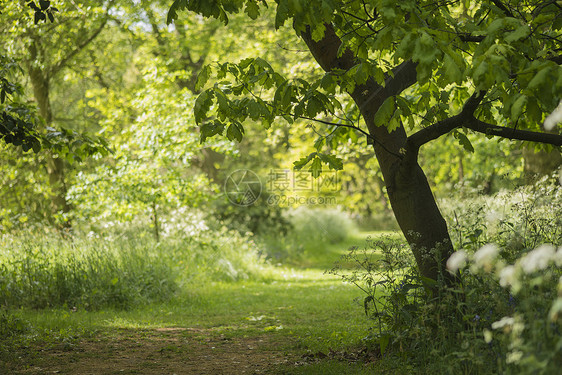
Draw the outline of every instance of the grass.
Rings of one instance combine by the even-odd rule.
[[[37,310],[24,308],[9,311],[15,318],[25,322],[32,328],[20,343],[18,353],[24,360],[34,354],[25,349],[33,341],[49,346],[89,337],[108,337],[124,329],[142,331],[174,327],[205,330],[207,335],[229,339],[250,337],[267,336],[279,343],[278,349],[295,357],[333,351],[354,350],[367,334],[371,322],[367,319],[355,299],[362,298],[361,292],[354,286],[342,283],[340,278],[324,273],[351,245],[361,246],[367,236],[379,234],[373,233],[361,233],[341,243],[307,248],[302,263],[291,266],[272,266],[267,269],[263,278],[234,281],[217,281],[201,280],[180,284],[176,296],[168,300],[134,305],[128,309],[109,307],[91,311],[79,307],[75,310],[67,306]],[[333,373],[361,373],[366,366],[327,359],[307,361],[304,366],[296,368],[292,365],[283,368],[284,373],[328,374]]]

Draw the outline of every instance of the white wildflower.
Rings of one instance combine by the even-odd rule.
[[[477,267],[485,267],[488,271],[491,267],[493,261],[499,253],[499,248],[494,244],[487,244],[480,248],[474,255],[474,262]]]
[[[544,122],[544,126],[545,130],[549,131],[553,129],[558,123],[562,122],[562,99],[559,104],[550,115],[546,118]]]
[[[492,211],[487,212],[485,216],[487,221],[490,223],[494,223],[500,221],[503,217],[503,215],[499,212],[495,210],[490,210]]]
[[[493,323],[492,324],[491,328],[494,329],[500,329],[506,327],[510,327],[514,325],[515,321],[516,320],[512,317],[503,317],[502,319]]]
[[[549,317],[551,321],[556,322],[560,316],[562,312],[562,297],[558,297],[554,302],[549,312]]]
[[[556,248],[552,245],[548,244],[544,244],[531,251],[521,259],[521,266],[523,270],[527,273],[531,273],[536,271],[545,269],[550,261],[554,259],[555,253]]]
[[[499,278],[500,285],[505,288],[505,287],[510,286],[515,284],[516,278],[515,272],[516,270],[514,266],[510,265],[505,267],[500,271]]]
[[[493,337],[492,332],[487,329],[484,329],[483,333],[484,335],[484,339],[486,343],[490,343],[492,341]]]
[[[467,259],[467,255],[465,251],[461,250],[459,250],[452,254],[447,261],[447,269],[452,273],[456,273],[457,271],[465,266]]]
[[[508,353],[506,356],[506,363],[519,363],[519,362],[523,356],[523,352],[519,350],[513,350],[513,351]]]
[[[553,260],[554,262],[558,267],[562,267],[562,246],[560,247],[559,247],[556,253],[553,257]]]

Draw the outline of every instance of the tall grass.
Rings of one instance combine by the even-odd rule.
[[[257,277],[265,264],[252,240],[230,231],[224,230],[217,232],[205,232],[190,236],[169,237],[158,243],[149,236],[131,234],[119,237],[101,238],[94,235],[76,235],[65,239],[55,234],[34,235],[28,234],[5,234],[0,237],[0,305],[12,308],[18,307],[44,308],[65,306],[71,308],[99,309],[105,307],[130,308],[138,304],[171,299],[181,284],[199,282],[206,280],[236,280]]]
[[[16,235],[3,235],[0,239],[0,247],[2,251],[0,258],[0,304],[10,307],[21,307],[42,308],[63,306],[96,309],[106,306],[121,308],[129,308],[137,303],[169,298],[177,288],[176,273],[157,248],[146,242],[124,239],[109,241],[93,238],[80,238],[64,239],[55,235],[38,236]]]

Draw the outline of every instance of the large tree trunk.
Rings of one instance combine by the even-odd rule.
[[[439,270],[444,268],[447,259],[454,251],[445,221],[437,205],[426,177],[417,160],[417,150],[409,150],[408,140],[405,130],[402,126],[389,133],[386,127],[377,127],[374,122],[375,114],[386,99],[396,95],[416,81],[415,63],[405,62],[394,70],[392,79],[388,79],[384,87],[370,79],[364,85],[359,85],[350,94],[360,110],[373,140],[375,152],[383,175],[392,208],[398,223],[413,252],[421,275],[429,279],[438,280]],[[309,31],[301,35],[315,58],[322,68],[328,72],[335,68],[347,70],[357,64],[354,55],[348,50],[341,56],[337,55],[341,42],[330,25],[327,26],[324,38],[314,42]]]
[[[383,175],[389,198],[394,214],[399,225],[414,254],[421,276],[437,280],[440,268],[443,271],[447,258],[454,252],[446,223],[438,207],[426,177],[418,162],[416,157],[407,157],[405,151],[407,147],[407,137],[403,126],[389,133],[386,127],[376,127],[373,120],[376,112],[385,98],[385,90],[377,87],[369,87],[368,84],[355,90],[351,95],[361,110],[364,119],[371,135],[376,141],[373,146]]]

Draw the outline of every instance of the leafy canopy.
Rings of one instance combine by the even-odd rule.
[[[201,129],[202,140],[225,133],[229,139],[242,140],[245,120],[260,120],[267,128],[278,117],[291,123],[298,119],[315,119],[331,124],[334,129],[348,127],[335,134],[348,140],[351,127],[365,134],[353,120],[358,109],[345,110],[343,93],[351,93],[356,87],[372,79],[382,86],[388,83],[404,60],[416,63],[417,82],[399,95],[387,98],[378,109],[373,122],[378,126],[386,126],[390,131],[405,124],[411,129],[432,124],[458,113],[472,91],[487,92],[474,116],[486,122],[539,131],[546,114],[554,109],[562,96],[562,74],[560,50],[562,46],[562,5],[555,1],[425,1],[355,0],[343,2],[332,0],[216,0],[212,1],[174,0],[168,15],[168,23],[177,18],[179,10],[187,10],[221,20],[226,26],[229,14],[243,11],[252,19],[258,18],[263,6],[276,6],[274,25],[277,30],[290,22],[298,35],[310,31],[313,40],[318,41],[324,37],[327,25],[331,25],[342,42],[338,55],[351,51],[357,63],[349,70],[332,69],[322,76],[307,80],[297,77],[284,77],[273,70],[269,64],[260,58],[245,59],[238,63],[224,63],[204,68],[198,78],[198,87],[202,88],[212,75],[216,76],[218,83],[202,92],[195,104],[195,118]],[[455,131],[455,136],[466,150],[473,151],[465,128]],[[317,155],[312,155],[295,166],[325,161],[336,169],[339,165]]]

